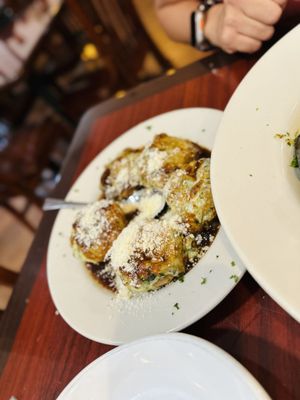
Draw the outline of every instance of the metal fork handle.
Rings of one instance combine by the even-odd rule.
[[[50,198],[46,198],[42,208],[45,211],[56,210],[70,208],[81,208],[87,205],[89,203],[80,202],[76,202],[66,201],[62,199]]]

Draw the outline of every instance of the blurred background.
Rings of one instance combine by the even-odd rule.
[[[174,70],[206,56],[188,46],[174,43],[165,34],[160,26],[155,14],[152,0],[0,0],[0,314],[5,308],[41,218],[41,206],[45,197],[51,192],[59,178],[59,171],[78,122],[83,113],[92,106],[109,98],[119,99],[125,96],[128,89],[163,74],[172,74]]]

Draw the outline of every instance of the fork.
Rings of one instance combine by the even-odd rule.
[[[63,199],[51,198],[46,198],[42,208],[44,212],[45,211],[56,210],[62,209],[73,208],[81,208],[87,205],[89,203],[85,202],[77,202],[67,201]]]

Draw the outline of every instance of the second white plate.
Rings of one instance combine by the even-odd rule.
[[[216,400],[222,399],[239,400],[270,400],[269,396],[245,368],[225,352],[216,346],[202,339],[188,335],[176,333],[154,336],[126,344],[107,353],[96,360],[78,374],[64,390],[57,400],[92,400],[96,399],[107,400]]]
[[[48,281],[53,301],[64,320],[74,329],[87,338],[107,344],[119,344],[149,335],[180,330],[202,317],[218,304],[233,288],[244,272],[244,268],[221,229],[207,253],[193,269],[185,275],[184,281],[172,283],[158,291],[128,300],[117,300],[114,295],[94,281],[81,264],[73,256],[69,241],[72,223],[74,219],[74,210],[64,210],[59,213],[53,228],[49,244],[47,266]],[[208,148],[212,148],[216,130],[223,114],[218,110],[196,108],[173,111],[147,120],[131,129],[112,143],[94,159],[75,183],[68,194],[67,199],[77,201],[94,201],[98,195],[98,181],[105,164],[126,147],[136,147],[147,144],[155,134],[163,132],[192,140]]]
[[[300,38],[300,25],[271,48],[257,63],[246,76],[239,86],[225,110],[212,155],[211,175],[213,195],[218,214],[229,238],[251,274],[273,299],[297,320],[300,321],[300,182],[297,178],[294,168],[290,166],[293,155],[293,146],[288,146],[284,139],[279,139],[276,134],[284,134],[289,131],[291,139],[300,128],[300,76],[299,72],[300,56],[299,48]]]

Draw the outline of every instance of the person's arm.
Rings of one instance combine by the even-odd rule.
[[[155,5],[158,17],[163,27],[167,33],[173,40],[183,42],[189,43],[191,35],[191,29],[190,25],[191,13],[196,10],[198,5],[199,5],[199,1],[195,0],[155,0]]]
[[[263,42],[271,38],[274,32],[274,26],[280,19],[287,0],[224,0],[223,3],[214,5],[208,10],[204,27],[204,33],[209,42],[229,53],[232,53],[237,51],[251,53],[257,51],[261,46]],[[155,0],[156,9],[160,20],[164,28],[171,38],[179,41],[190,42],[190,15],[199,6],[199,1],[181,0]]]

